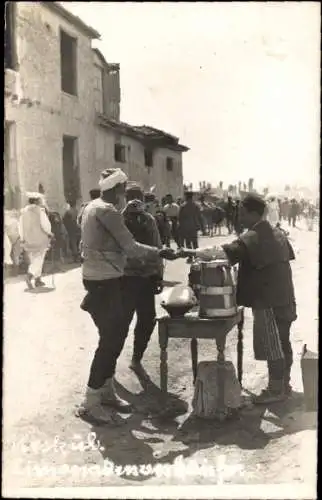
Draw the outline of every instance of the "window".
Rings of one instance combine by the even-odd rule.
[[[145,149],[144,152],[145,162],[145,166],[150,167],[154,166],[153,165],[153,151],[149,149]]]
[[[5,2],[5,67],[13,70],[17,70],[17,64],[16,41],[16,6],[15,2]]]
[[[77,40],[61,30],[60,33],[60,47],[61,69],[61,87],[62,91],[71,95],[77,95]]]
[[[174,164],[173,158],[169,157],[167,157],[166,160],[166,169],[169,171],[173,171],[173,162]]]
[[[115,144],[114,149],[114,157],[116,162],[124,163],[126,162],[125,155],[125,146],[124,146],[120,144]]]
[[[67,136],[63,136],[63,149],[62,153],[63,163],[63,176],[64,190],[65,198],[68,203],[72,203],[77,201],[81,197],[80,188],[79,162],[78,159],[78,141],[77,137]]]

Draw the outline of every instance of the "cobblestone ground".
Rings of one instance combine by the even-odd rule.
[[[55,276],[56,290],[50,291],[51,277],[46,278],[49,290],[39,293],[26,293],[23,279],[9,279],[5,287],[4,304],[4,421],[3,489],[13,495],[18,488],[91,486],[166,485],[216,484],[220,481],[229,484],[294,484],[294,492],[304,485],[311,486],[309,497],[313,499],[316,464],[316,414],[304,412],[300,366],[299,362],[303,343],[317,351],[318,322],[318,233],[308,231],[301,226],[290,231],[297,258],[293,267],[299,313],[292,335],[295,358],[292,380],[295,391],[292,401],[267,408],[245,410],[238,420],[223,424],[196,422],[188,418],[187,406],[191,403],[193,392],[191,373],[189,340],[171,340],[169,347],[169,396],[165,404],[159,394],[159,351],[156,331],[145,356],[145,367],[152,381],[146,391],[128,368],[132,346],[131,331],[117,368],[117,376],[120,392],[135,404],[136,410],[120,428],[96,427],[74,416],[74,408],[81,398],[97,338],[95,329],[88,315],[80,310],[79,305],[84,293],[81,285],[80,268],[75,268]],[[252,325],[250,312],[246,311],[244,358],[244,387],[257,393],[266,383],[266,364],[254,361],[252,350]],[[168,282],[186,282],[188,267],[184,260],[167,263],[166,278]],[[198,475],[192,469],[184,475],[177,469],[161,469],[160,464],[170,464],[177,459],[187,463],[192,460],[209,467]],[[200,341],[200,360],[215,359],[216,351],[213,341]],[[227,343],[227,357],[236,362],[236,331],[230,334]],[[89,432],[95,432],[101,449],[89,446],[83,451],[79,442],[88,441]],[[212,242],[220,243],[231,237],[213,237]],[[202,246],[210,243],[209,238],[201,238]],[[125,466],[147,465],[139,470]],[[220,460],[226,460],[224,468],[219,467]],[[109,462],[116,464],[111,473]]]

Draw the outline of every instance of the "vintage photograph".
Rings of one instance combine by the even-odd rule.
[[[311,499],[317,498],[317,449],[320,114],[320,2],[81,2],[9,1],[5,5],[4,166],[4,230],[2,492],[4,498]]]

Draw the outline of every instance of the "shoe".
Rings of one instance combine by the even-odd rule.
[[[76,411],[76,416],[89,418],[89,419],[93,420],[98,424],[102,425],[107,424],[115,424],[116,422],[113,414],[105,410],[102,406],[101,401],[102,393],[102,389],[92,389],[88,387],[86,391],[85,397],[82,403]]]
[[[41,287],[46,286],[45,282],[44,282],[39,278],[38,277],[35,281],[35,286],[37,287]]]
[[[113,379],[109,378],[105,383],[102,389],[102,394],[101,401],[102,405],[110,406],[120,412],[129,413],[132,411],[132,405],[118,396],[116,393],[114,386]]]
[[[287,397],[284,391],[273,391],[270,389],[264,389],[259,395],[255,396],[251,399],[254,404],[268,404],[272,403],[286,401],[284,400],[288,398]]]
[[[33,277],[29,272],[26,277],[26,282],[28,289],[32,289],[34,288],[32,283],[32,279]]]

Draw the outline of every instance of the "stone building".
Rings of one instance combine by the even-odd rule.
[[[107,63],[103,55],[99,50],[94,49],[96,130],[96,161],[97,175],[103,168],[114,167],[120,167],[125,171],[131,180],[139,182],[146,191],[155,186],[155,194],[160,199],[168,193],[172,194],[175,198],[181,197],[183,193],[183,181],[182,152],[188,151],[188,148],[180,144],[178,138],[155,128],[147,126],[134,126],[120,121],[120,88],[119,65]]]
[[[180,145],[177,138],[148,127],[134,127],[120,122],[120,88],[119,65],[107,63],[101,53],[92,47],[92,40],[101,38],[99,33],[56,2],[6,2],[5,57],[5,174],[5,201],[7,209],[20,208],[25,201],[25,191],[44,190],[49,206],[62,212],[67,202],[87,200],[90,189],[96,186],[99,172],[109,166],[121,166],[129,175],[131,179],[140,181],[146,189],[156,184],[156,194],[163,195],[169,191],[175,196],[180,196],[182,189],[182,151],[189,149]]]
[[[44,188],[48,202],[54,208],[58,209],[64,205],[66,200],[81,199],[91,184],[91,167],[94,161],[94,117],[93,78],[92,74],[93,58],[91,42],[100,36],[95,30],[89,27],[76,17],[54,2],[6,2],[6,43],[5,78],[5,145],[6,158],[5,167],[5,188],[8,194],[7,204],[21,204],[21,195],[27,190],[38,190],[40,185]]]

